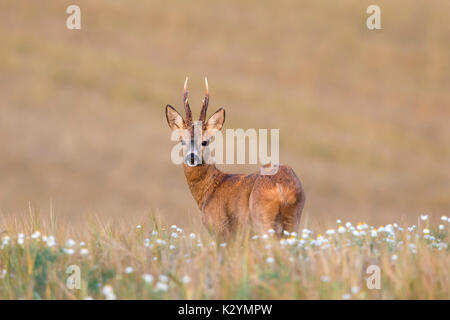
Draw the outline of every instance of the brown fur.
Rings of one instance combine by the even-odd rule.
[[[261,233],[273,228],[280,237],[284,229],[289,232],[296,231],[299,225],[301,214],[305,201],[305,195],[301,183],[293,171],[289,166],[281,165],[277,173],[273,175],[252,174],[248,175],[238,174],[226,174],[212,165],[203,164],[195,167],[184,166],[184,170],[189,187],[202,213],[202,221],[207,228],[218,234],[226,237],[238,230],[247,227],[249,223]]]

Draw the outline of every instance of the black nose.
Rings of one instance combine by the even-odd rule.
[[[186,157],[184,162],[190,166],[196,166],[201,163],[199,156],[194,153],[189,153]]]

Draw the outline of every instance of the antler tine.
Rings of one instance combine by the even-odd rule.
[[[186,116],[186,121],[190,123],[191,121],[192,123],[192,114],[188,101],[188,95],[187,86],[188,78],[187,76],[184,85],[183,102],[185,110]]]
[[[202,104],[202,109],[201,111],[199,120],[204,122],[206,119],[206,115],[209,102],[209,90],[207,78],[205,76],[205,85],[206,89],[204,101],[203,99]]]

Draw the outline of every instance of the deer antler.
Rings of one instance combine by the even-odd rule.
[[[184,85],[183,103],[184,105],[186,116],[186,121],[187,123],[191,123],[192,121],[192,114],[188,101],[188,95],[187,86],[188,78],[187,76]]]
[[[205,97],[202,102],[202,107],[199,120],[203,122],[206,120],[206,115],[209,102],[209,91],[207,78],[205,76],[205,84],[206,90]]]

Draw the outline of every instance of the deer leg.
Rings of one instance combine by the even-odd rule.
[[[285,206],[281,206],[280,211],[283,229],[291,233],[291,232],[298,231],[298,229],[300,222],[301,211],[301,207],[299,203],[294,203],[296,204]]]

